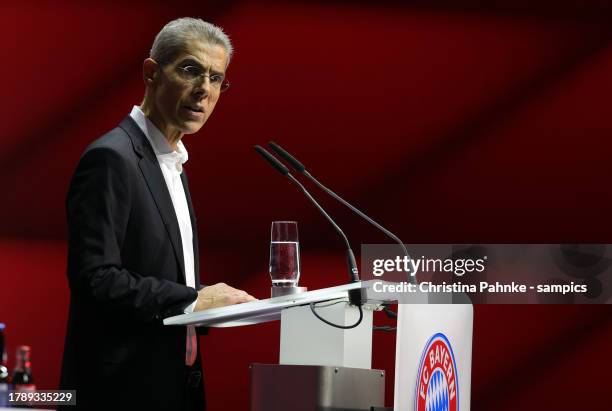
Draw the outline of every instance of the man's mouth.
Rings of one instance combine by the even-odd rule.
[[[204,109],[202,107],[196,106],[183,106],[188,110],[197,113],[204,113]]]

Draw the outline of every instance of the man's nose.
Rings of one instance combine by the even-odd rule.
[[[210,94],[211,86],[210,80],[209,76],[202,76],[195,86],[195,92],[198,97],[205,98]]]

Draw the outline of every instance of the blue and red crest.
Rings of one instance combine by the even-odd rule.
[[[437,333],[430,338],[425,347],[419,365],[415,396],[415,411],[459,411],[459,403],[458,399],[459,393],[457,368],[453,351],[450,343],[447,337],[442,333]]]

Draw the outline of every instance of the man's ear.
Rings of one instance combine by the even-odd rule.
[[[157,71],[158,67],[158,63],[154,60],[150,58],[146,58],[143,63],[143,79],[147,88],[154,84],[158,74]]]

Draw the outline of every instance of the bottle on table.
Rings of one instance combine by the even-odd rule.
[[[13,371],[12,382],[15,392],[31,392],[36,390],[32,373],[31,352],[31,347],[26,345],[22,345],[17,347],[15,367]]]
[[[8,407],[8,395],[10,388],[10,375],[8,371],[7,362],[6,350],[5,327],[5,323],[0,323],[0,408],[4,407]]]

